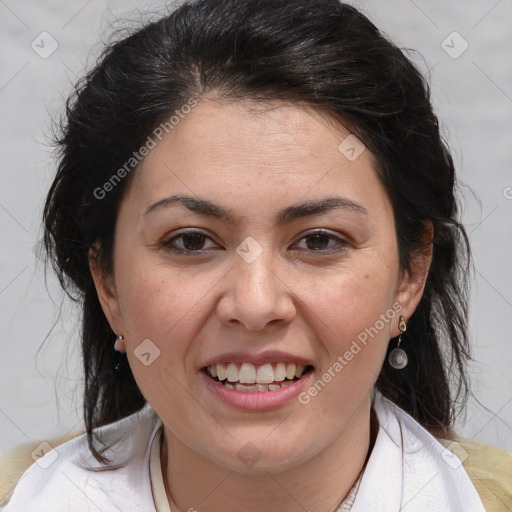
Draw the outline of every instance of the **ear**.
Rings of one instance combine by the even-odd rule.
[[[112,330],[117,334],[123,334],[123,326],[122,326],[120,310],[114,278],[113,276],[106,275],[99,262],[98,256],[99,252],[98,245],[89,249],[89,265],[91,273],[102,309]]]
[[[423,294],[432,259],[434,230],[432,224],[429,220],[425,225],[424,231],[422,237],[422,246],[417,252],[412,255],[410,268],[403,271],[396,297],[396,301],[400,304],[402,308],[399,314],[405,317],[406,321],[411,317],[420,301]],[[391,338],[399,335],[398,324],[396,321],[396,325],[392,325],[390,331]]]

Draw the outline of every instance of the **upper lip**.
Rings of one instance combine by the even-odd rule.
[[[214,357],[208,360],[201,365],[201,369],[218,364],[237,363],[250,363],[256,366],[273,363],[293,363],[305,366],[313,366],[310,360],[303,357],[288,353],[277,351],[265,351],[257,353],[253,352],[247,352],[238,351],[234,352],[229,352]]]

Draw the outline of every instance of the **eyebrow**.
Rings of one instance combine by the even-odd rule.
[[[348,209],[357,213],[367,215],[367,210],[361,205],[349,199],[340,197],[331,197],[316,201],[312,201],[290,206],[278,212],[277,217],[277,224],[286,224],[300,218],[325,213],[332,210],[339,209]],[[189,196],[174,195],[158,201],[147,208],[144,213],[144,216],[154,211],[170,207],[175,204],[179,204],[184,206],[191,211],[200,215],[211,217],[231,223],[235,223],[241,218],[234,214],[232,210],[227,210],[207,200],[197,198]]]

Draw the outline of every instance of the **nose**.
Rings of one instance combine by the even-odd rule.
[[[289,324],[296,314],[293,296],[292,283],[287,283],[285,273],[272,254],[270,249],[265,249],[253,262],[237,255],[233,267],[225,278],[223,295],[217,306],[217,314],[222,323],[230,327],[237,326],[249,331],[261,331],[270,325]]]

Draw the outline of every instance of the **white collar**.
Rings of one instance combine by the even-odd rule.
[[[31,511],[46,512],[61,512],[69,510],[130,510],[134,512],[156,512],[150,478],[150,450],[159,444],[153,442],[162,422],[147,403],[142,410],[129,417],[97,430],[97,434],[108,444],[118,442],[104,453],[119,467],[98,472],[84,470],[84,465],[98,465],[89,452],[84,435],[67,442],[46,454],[28,469],[21,478],[11,499],[3,510],[7,512]],[[403,410],[377,393],[374,405],[379,421],[379,432],[361,481],[351,512],[433,512],[486,512],[477,492],[459,460]],[[158,455],[158,470],[153,475],[161,473]]]
[[[353,495],[357,491],[354,503],[352,495],[337,510],[349,510],[355,512],[377,511],[382,512],[428,512],[441,510],[445,512],[485,512],[479,496],[461,463],[452,452],[448,450],[403,410],[377,392],[375,396],[374,406],[379,422],[379,432],[369,460],[361,479],[349,492]],[[160,435],[154,435],[151,452],[151,482],[157,512],[171,512],[165,490],[160,461]]]
[[[453,512],[485,512],[482,502],[460,460],[448,450],[401,408],[385,398],[380,393],[376,393],[374,405],[379,421],[379,432],[351,512],[366,512],[370,511],[389,512],[430,512],[434,511]]]

